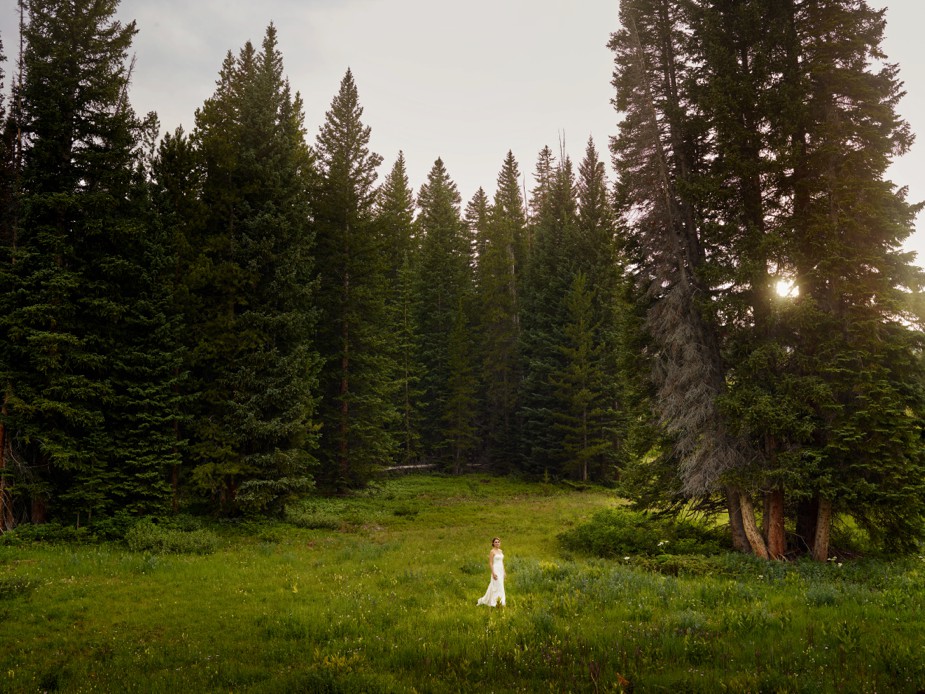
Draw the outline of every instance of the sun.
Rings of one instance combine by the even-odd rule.
[[[794,298],[799,295],[799,288],[793,281],[785,279],[779,279],[775,286],[776,294],[780,297]]]

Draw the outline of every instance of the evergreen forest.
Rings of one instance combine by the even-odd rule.
[[[275,27],[221,59],[213,94],[198,107],[190,133],[133,110],[129,98],[135,23],[116,19],[118,0],[20,0],[21,36],[0,36],[0,319],[0,531],[50,522],[119,535],[142,519],[189,513],[200,516],[278,518],[299,498],[356,494],[397,468],[504,475],[539,484],[553,480],[614,487],[640,511],[715,518],[739,551],[769,560],[805,555],[824,562],[833,555],[833,529],[848,525],[887,553],[915,550],[925,537],[925,274],[903,248],[921,208],[885,172],[913,143],[913,132],[896,111],[904,92],[899,69],[882,51],[885,13],[860,0],[614,0],[620,18],[612,33],[614,130],[608,143],[589,140],[578,158],[545,146],[529,164],[501,151],[495,181],[464,201],[444,161],[437,157],[424,181],[411,182],[401,153],[392,163],[372,151],[357,77],[348,68],[318,127],[309,127],[298,86],[289,83]]]

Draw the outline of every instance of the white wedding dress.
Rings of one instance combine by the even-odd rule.
[[[497,580],[493,577],[484,596],[478,600],[478,605],[488,605],[494,608],[500,600],[502,606],[506,606],[506,600],[504,584],[505,573],[503,562],[503,554],[500,550],[495,553],[493,561],[493,573],[497,576]]]

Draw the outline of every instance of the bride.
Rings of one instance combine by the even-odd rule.
[[[503,553],[500,547],[501,542],[500,538],[496,537],[492,541],[492,548],[489,554],[489,566],[492,578],[484,596],[478,600],[478,605],[488,605],[494,608],[500,600],[502,606],[506,606],[506,600],[504,584],[505,573],[503,562]]]

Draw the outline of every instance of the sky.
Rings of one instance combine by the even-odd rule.
[[[546,145],[579,161],[591,136],[602,158],[609,163],[608,138],[615,133],[618,117],[611,105],[612,55],[606,46],[610,34],[619,28],[617,0],[259,0],[122,0],[117,17],[137,23],[138,32],[133,47],[136,59],[130,95],[136,112],[157,111],[164,131],[193,128],[195,110],[213,93],[220,66],[228,50],[236,54],[248,39],[258,46],[270,21],[276,26],[286,76],[303,97],[309,141],[313,141],[347,68],[352,70],[364,111],[363,121],[372,128],[371,149],[385,157],[380,177],[386,176],[401,149],[404,153],[411,186],[417,191],[437,157],[441,158],[466,203],[480,186],[491,196],[506,152],[513,151],[529,190],[538,152]],[[925,200],[925,52],[921,44],[921,28],[925,23],[925,3],[920,0],[868,0],[873,8],[887,8],[887,32],[883,47],[889,61],[899,63],[907,94],[898,109],[920,138],[911,152],[895,162],[887,175],[899,186],[908,186],[910,201]],[[18,14],[14,0],[1,0],[0,33],[9,56],[18,42]],[[918,262],[925,267],[925,212],[921,213],[906,248],[918,252]]]

